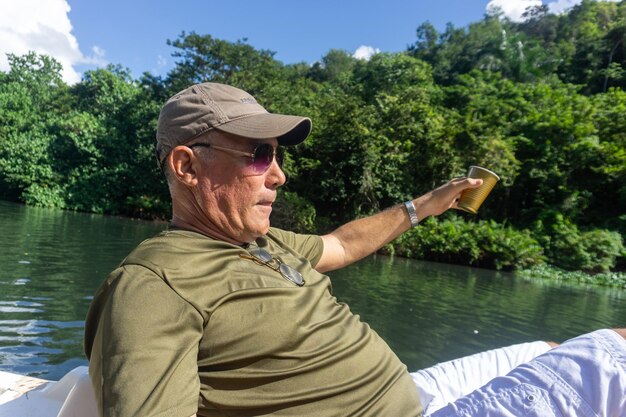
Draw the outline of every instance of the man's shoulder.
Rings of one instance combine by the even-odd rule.
[[[225,250],[229,249],[233,246],[223,241],[216,240],[195,232],[177,229],[172,230],[166,230],[142,242],[122,261],[121,266],[137,264],[153,269],[156,267],[158,269],[164,268],[177,269],[188,263],[190,258],[196,257],[202,254],[212,254],[214,258],[219,258],[221,253],[225,253]]]
[[[283,241],[289,241],[297,239],[302,239],[304,240],[314,238],[319,238],[319,236],[314,234],[309,234],[290,231],[282,229],[275,227],[270,227],[268,232],[266,236],[272,240]]]
[[[296,253],[310,260],[311,264],[314,265],[319,261],[323,251],[323,242],[320,236],[312,234],[302,234],[271,227],[266,237],[271,242],[269,245],[271,250],[272,246],[273,246]]]
[[[270,228],[266,236],[268,238],[272,240],[278,241],[282,241],[289,238],[290,236],[295,235],[296,235],[296,233],[274,227],[270,227]]]

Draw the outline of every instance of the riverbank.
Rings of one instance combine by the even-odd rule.
[[[506,271],[527,270],[529,274],[560,280],[586,282],[595,282],[602,285],[620,286],[626,282],[626,274],[623,270],[625,250],[620,233],[604,230],[580,231],[577,227],[558,218],[550,224],[546,222],[531,229],[518,229],[490,220],[465,219],[459,215],[446,213],[438,218],[428,218],[416,228],[404,234],[381,250],[385,254],[396,255],[409,258]]]
[[[579,270],[569,271],[554,265],[544,254],[544,250],[535,237],[527,230],[516,230],[508,226],[504,226],[493,221],[468,221],[457,215],[443,215],[444,219],[430,218],[421,223],[419,227],[404,234],[380,250],[379,254],[397,256],[403,258],[436,262],[442,264],[468,266],[488,270],[515,271],[518,276],[573,283],[590,284],[618,288],[626,288],[626,271],[609,271],[590,273]],[[152,230],[161,230],[167,228],[167,220],[150,220],[118,215],[103,215],[56,209],[39,208],[0,200],[0,204],[8,211],[27,208],[33,217],[50,216],[62,218],[67,216],[96,217],[105,221],[110,218],[113,222],[130,220],[134,223],[139,223]],[[272,224],[290,230],[302,225],[284,224],[281,217],[272,219]],[[125,254],[121,252],[114,262],[119,261]],[[316,233],[315,229],[303,232]],[[596,245],[596,251],[601,245]]]
[[[626,272],[609,272],[594,274],[590,274],[579,271],[566,271],[554,266],[546,264],[532,267],[524,270],[517,271],[517,275],[523,277],[545,279],[572,283],[589,284],[626,289]]]

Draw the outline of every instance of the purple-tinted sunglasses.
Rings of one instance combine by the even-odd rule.
[[[246,152],[224,147],[206,143],[197,143],[189,146],[189,148],[200,147],[213,148],[233,155],[251,158],[252,162],[247,166],[250,170],[245,173],[256,175],[262,174],[268,170],[275,157],[277,162],[277,163],[282,169],[283,156],[281,151],[275,148],[272,144],[266,143],[261,144],[255,147],[252,153]]]

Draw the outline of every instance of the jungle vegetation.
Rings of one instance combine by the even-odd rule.
[[[286,151],[285,169],[288,179],[274,208],[273,224],[303,232],[325,232],[348,220],[374,212],[430,190],[467,171],[469,165],[482,165],[498,173],[502,179],[476,217],[459,211],[428,220],[383,249],[387,252],[416,258],[499,269],[529,268],[547,264],[563,269],[600,273],[625,270],[626,194],[626,3],[583,1],[567,13],[554,16],[544,6],[528,10],[524,23],[511,22],[497,12],[465,27],[448,26],[441,32],[428,22],[420,24],[404,52],[375,54],[368,60],[355,59],[346,50],[332,49],[317,63],[284,64],[274,58],[274,52],[255,48],[244,39],[233,43],[191,31],[167,42],[173,47],[176,64],[166,76],[133,75],[120,64],[86,72],[79,84],[67,85],[61,79],[59,62],[36,53],[9,57],[10,70],[0,73],[0,198],[38,206],[148,218],[169,218],[169,193],[154,158],[155,128],[160,107],[170,96],[193,83],[211,81],[233,84],[253,94],[269,111],[310,116],[315,127],[308,141]]]

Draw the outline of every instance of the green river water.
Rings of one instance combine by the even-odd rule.
[[[372,256],[348,268],[331,273],[334,294],[380,334],[412,371],[445,360],[499,346],[538,339],[560,341],[597,328],[626,326],[626,290],[597,287],[575,286],[539,280],[522,279],[513,274],[382,256]],[[75,366],[86,364],[82,349],[83,322],[91,297],[108,272],[139,242],[163,229],[167,225],[114,217],[26,207],[0,201],[0,369],[50,379],[57,379]]]

